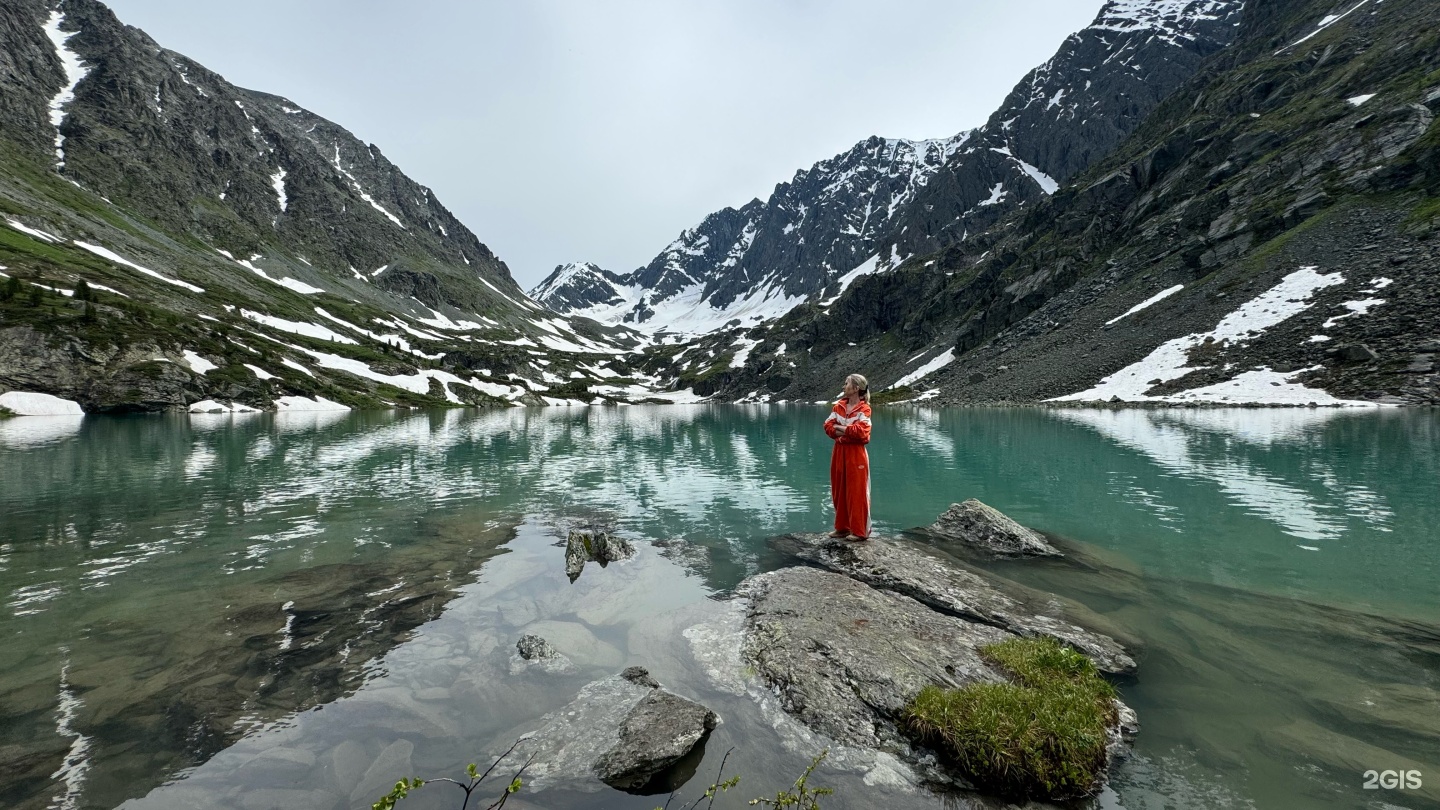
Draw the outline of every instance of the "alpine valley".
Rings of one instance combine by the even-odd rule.
[[[1089,27],[1069,37],[1052,59],[1026,76],[982,127],[949,138],[918,142],[872,138],[777,185],[767,200],[717,212],[682,234],[647,265],[623,276],[583,262],[560,267],[530,294],[554,310],[638,329],[659,339],[645,367],[682,389],[726,401],[818,401],[833,396],[841,377],[858,370],[890,401],[929,400],[938,404],[1063,401],[1310,405],[1440,403],[1440,302],[1436,281],[1440,178],[1440,15],[1425,0],[1111,0]]]
[[[527,295],[500,260],[426,189],[343,128],[281,97],[240,88],[119,21],[96,0],[9,0],[0,18],[0,406],[22,412],[293,409],[696,401],[817,401],[831,396],[844,373],[861,371],[889,401],[976,402],[1101,401],[1240,404],[1440,403],[1440,296],[1435,281],[1440,223],[1440,20],[1431,0],[1115,0],[1021,81],[982,127],[929,141],[870,138],[779,183],[766,199],[711,213],[640,268],[621,274],[582,261],[560,267]]]

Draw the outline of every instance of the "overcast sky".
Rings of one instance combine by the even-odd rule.
[[[714,210],[769,196],[775,184],[871,135],[917,139],[946,137],[981,124],[1025,73],[1050,57],[1067,35],[1092,21],[1102,0],[657,0],[515,0],[505,3],[468,0],[107,0],[123,22],[143,28],[163,46],[184,53],[240,86],[285,96],[375,144],[411,178],[434,189],[438,198],[505,262],[526,290],[563,262],[587,259],[619,273],[644,265],[682,231]]]

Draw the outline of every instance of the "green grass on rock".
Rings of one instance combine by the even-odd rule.
[[[1086,656],[1049,638],[1016,638],[981,648],[982,657],[1010,674],[1015,682],[974,684],[957,690],[928,685],[905,709],[909,726],[922,742],[939,748],[980,788],[1008,798],[1068,799],[1087,795],[1106,764],[1107,726],[1116,722],[1115,691]]]

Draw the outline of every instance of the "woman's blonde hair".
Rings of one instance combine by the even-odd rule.
[[[868,382],[865,376],[858,374],[851,374],[846,377],[845,383],[854,383],[859,391],[860,400],[868,404],[870,400],[868,388]]]

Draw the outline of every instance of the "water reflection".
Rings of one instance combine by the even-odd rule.
[[[38,447],[59,442],[75,436],[80,430],[84,416],[25,416],[21,417],[0,418],[0,447],[19,448]]]
[[[1238,504],[1278,525],[1288,535],[1310,541],[1335,540],[1345,533],[1348,521],[1312,495],[1309,484],[1329,481],[1331,489],[1338,487],[1333,470],[1309,471],[1296,480],[1274,473],[1274,467],[1252,457],[1249,448],[1232,444],[1232,440],[1270,450],[1281,444],[1305,444],[1316,427],[1341,416],[1339,409],[1308,411],[1269,409],[1258,411],[1252,422],[1244,413],[1227,410],[1166,411],[1128,409],[1120,410],[1059,410],[1060,417],[1089,426],[1127,448],[1138,450],[1175,475],[1211,482]],[[1347,487],[1338,492],[1344,498],[1359,495],[1370,504],[1362,513],[1374,528],[1385,528],[1385,519],[1392,514],[1376,495],[1358,487]]]
[[[9,642],[0,670],[0,708],[9,744],[24,740],[34,768],[14,778],[27,809],[63,802],[71,787],[55,775],[81,737],[87,741],[80,806],[105,806],[216,753],[247,728],[261,728],[301,706],[332,700],[383,672],[415,694],[461,693],[476,714],[503,701],[491,732],[470,726],[475,742],[542,713],[543,701],[573,698],[573,683],[554,693],[483,684],[491,663],[508,673],[503,636],[543,621],[594,636],[589,648],[670,660],[680,654],[657,638],[686,628],[664,617],[733,588],[743,577],[774,564],[763,539],[783,532],[827,527],[829,442],[819,430],[824,408],[696,406],[394,413],[323,412],[74,419],[44,440],[0,441],[0,627]],[[871,452],[877,525],[888,531],[929,522],[950,503],[976,496],[1032,526],[1122,552],[1155,590],[1133,614],[1153,613],[1157,637],[1189,582],[1404,615],[1434,614],[1433,582],[1440,573],[1440,507],[1434,500],[1440,421],[1427,414],[1289,410],[1097,411],[878,409]],[[547,546],[574,522],[604,522],[629,537],[655,542],[651,563],[551,588]],[[474,574],[465,621],[402,655],[380,659],[404,631],[437,617],[452,587]],[[539,532],[533,553],[509,555],[504,566],[484,567],[474,539],[502,534],[523,517]],[[386,623],[372,609],[417,589],[425,606]],[[1166,676],[1181,689],[1206,656],[1191,653]],[[342,655],[357,664],[339,670],[301,663],[297,655]],[[1210,647],[1222,651],[1251,629],[1207,633]],[[436,741],[417,754],[444,771],[446,743]],[[1191,722],[1172,704],[1156,736]],[[225,671],[224,689],[198,682],[209,665]],[[1147,765],[1171,775],[1180,767],[1158,755]],[[1124,598],[1107,582],[1097,607]],[[735,724],[758,740],[776,728]],[[1284,666],[1274,665],[1262,677],[1283,680]],[[1223,722],[1240,721],[1205,703]]]

